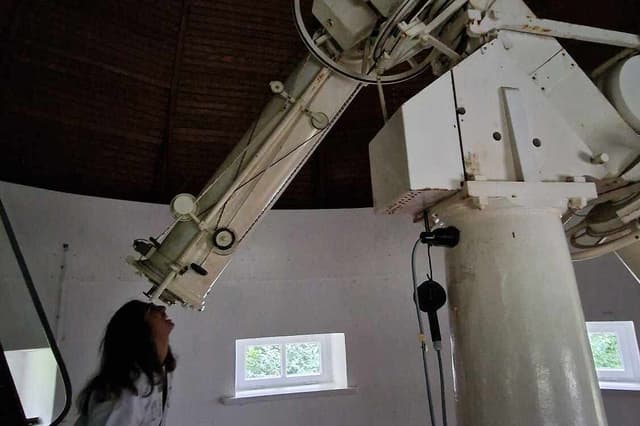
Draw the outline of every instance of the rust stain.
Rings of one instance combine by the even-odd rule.
[[[550,33],[551,31],[551,29],[539,26],[531,26],[527,24],[525,24],[521,26],[521,29],[528,31],[538,32],[545,33]]]

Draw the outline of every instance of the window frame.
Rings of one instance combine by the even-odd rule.
[[[594,333],[611,333],[616,335],[618,342],[623,368],[619,369],[595,368],[601,389],[623,389],[628,390],[637,386],[640,391],[640,351],[638,345],[637,337],[633,321],[594,321],[592,322],[587,322],[587,330],[589,334]]]
[[[346,388],[346,358],[344,334],[339,333],[324,334],[285,336],[267,337],[236,340],[235,371],[235,389],[236,397],[245,395],[249,396],[264,395],[293,391],[309,390]],[[281,376],[276,378],[254,379],[246,379],[245,363],[247,347],[258,345],[279,345],[281,349]],[[286,344],[311,343],[316,342],[320,343],[321,373],[316,375],[292,376],[286,376],[287,365],[286,360]]]

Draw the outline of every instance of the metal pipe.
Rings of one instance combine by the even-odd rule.
[[[584,41],[598,44],[602,44],[637,50],[640,50],[640,35],[574,24],[551,20],[541,19],[530,17],[525,18],[505,16],[498,16],[497,24],[491,30],[508,30],[545,36]]]

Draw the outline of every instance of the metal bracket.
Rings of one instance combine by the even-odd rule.
[[[588,200],[597,198],[596,184],[590,183],[560,182],[526,182],[466,181],[464,191],[466,196],[474,200],[477,207],[482,209],[487,205],[489,200],[499,198],[511,201],[513,204],[528,207],[550,207],[566,210],[569,205],[573,208],[581,208],[587,205]]]
[[[296,99],[288,94],[285,89],[285,87],[283,83],[279,81],[273,81],[271,82],[270,83],[270,88],[273,93],[283,98],[287,103],[288,104],[294,104],[296,101]]]

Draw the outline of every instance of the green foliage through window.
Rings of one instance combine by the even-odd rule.
[[[321,362],[320,343],[316,342],[311,342],[307,343],[302,343],[286,344],[286,353],[287,365],[286,372],[288,376],[298,376],[317,375],[321,373]]]
[[[266,345],[255,345],[247,346],[245,354],[245,380],[251,380],[277,378],[282,377],[282,345],[278,344],[270,344]],[[321,344],[318,342],[307,342],[303,343],[292,343],[284,345],[286,349],[286,356],[285,360],[286,364],[286,376],[312,376],[321,374]]]
[[[589,338],[596,367],[597,369],[623,369],[623,364],[619,349],[619,344],[617,336],[615,333],[607,332],[589,332]]]
[[[280,345],[258,345],[247,347],[245,355],[245,379],[261,379],[279,377],[281,376],[281,349]]]

